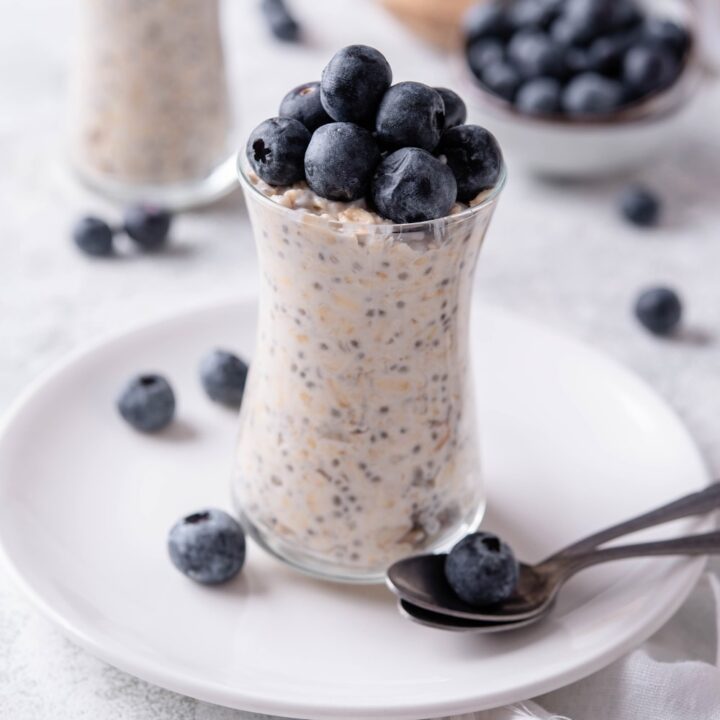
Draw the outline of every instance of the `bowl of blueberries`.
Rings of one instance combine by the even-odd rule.
[[[470,109],[482,123],[491,127],[514,162],[540,174],[573,177],[606,175],[632,170],[660,156],[671,140],[697,89],[702,73],[695,46],[692,4],[677,0],[489,0],[471,7],[463,21],[464,53],[461,72],[467,86]]]

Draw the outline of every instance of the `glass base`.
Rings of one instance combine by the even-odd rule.
[[[237,176],[235,156],[224,161],[205,177],[195,180],[164,184],[134,184],[117,180],[92,171],[73,163],[73,170],[82,183],[91,190],[118,202],[129,204],[149,204],[172,210],[182,210],[210,204],[229,194],[239,186]]]
[[[387,567],[374,569],[356,568],[331,561],[300,549],[294,544],[265,532],[256,526],[243,511],[241,504],[234,495],[232,499],[236,513],[236,517],[247,533],[256,543],[271,555],[297,570],[317,579],[350,584],[385,584]],[[437,543],[407,555],[430,553],[447,552],[464,536],[477,530],[485,513],[487,504],[484,500],[477,509],[469,516],[451,533],[438,539]]]

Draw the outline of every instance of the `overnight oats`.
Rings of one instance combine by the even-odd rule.
[[[381,53],[362,45],[340,50],[323,73],[322,84],[310,83],[291,92],[282,103],[279,116],[257,126],[240,158],[240,176],[254,230],[261,269],[258,340],[243,400],[233,493],[240,517],[251,535],[273,553],[301,569],[335,579],[363,582],[381,580],[390,563],[410,554],[447,547],[478,525],[486,503],[480,473],[468,348],[472,282],[477,258],[504,179],[503,159],[492,135],[482,128],[464,125],[464,106],[456,94],[411,82],[390,86],[390,69]],[[363,100],[355,108],[345,83]]]
[[[219,0],[81,0],[81,27],[72,87],[70,128],[72,161],[81,177],[102,191],[126,199],[179,204],[219,192],[217,175],[230,153],[230,109],[219,23]]]

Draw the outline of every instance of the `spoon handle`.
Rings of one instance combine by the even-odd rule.
[[[570,545],[553,555],[551,559],[557,559],[568,554],[573,554],[594,548],[616,538],[678,519],[689,516],[703,514],[720,508],[720,482],[715,482],[703,490],[685,496],[658,508],[595,533]]]
[[[571,575],[585,568],[602,563],[629,558],[670,555],[699,555],[720,554],[720,530],[707,533],[682,537],[667,540],[596,549],[588,552],[557,559],[562,563],[565,579]]]

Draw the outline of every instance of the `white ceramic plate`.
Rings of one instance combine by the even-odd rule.
[[[526,698],[571,682],[604,666],[660,627],[681,603],[701,573],[702,559],[631,561],[589,570],[569,584],[549,622],[501,636],[462,636],[419,627],[400,618],[391,594],[382,586],[364,588],[328,584],[299,575],[251,546],[243,576],[224,588],[202,588],[180,576],[166,557],[165,533],[178,516],[208,504],[229,507],[228,486],[235,430],[234,416],[206,399],[196,378],[199,358],[211,347],[228,346],[250,356],[253,345],[255,305],[245,302],[193,311],[120,336],[77,356],[37,384],[13,410],[0,440],[0,541],[14,573],[36,604],[71,637],[113,665],[172,690],[237,708],[303,718],[419,718],[476,710]],[[705,485],[708,478],[698,451],[677,418],[651,390],[620,367],[583,346],[497,310],[479,309],[473,321],[482,439],[490,505],[486,526],[507,536],[523,559],[533,560],[579,536]],[[157,437],[144,437],[127,428],[112,408],[116,392],[130,374],[155,368],[169,375],[179,395],[179,417],[172,430]],[[695,527],[686,521],[663,531],[667,534]]]

